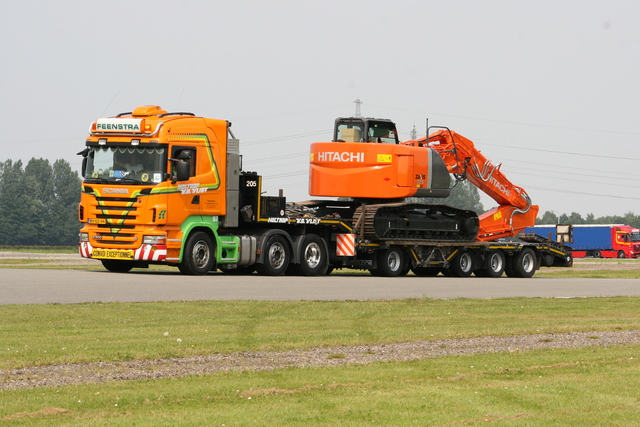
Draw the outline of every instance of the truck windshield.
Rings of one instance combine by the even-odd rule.
[[[631,232],[633,233],[629,233],[629,238],[631,242],[640,242],[640,232]]]
[[[155,184],[163,181],[167,161],[165,148],[121,147],[90,147],[87,157],[87,165],[85,175],[85,180],[89,180],[113,182],[124,182],[138,184]]]

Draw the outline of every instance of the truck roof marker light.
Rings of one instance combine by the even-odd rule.
[[[131,141],[131,145],[134,146],[138,146],[140,143],[140,139],[132,139]]]
[[[100,138],[98,141],[99,145],[106,145],[107,141],[107,139],[105,138]]]

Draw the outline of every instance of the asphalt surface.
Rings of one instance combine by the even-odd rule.
[[[280,277],[246,276],[233,276],[220,273],[213,273],[206,276],[184,276],[176,272],[158,272],[136,271],[124,274],[107,272],[98,268],[94,270],[58,270],[0,269],[0,305],[60,303],[169,301],[218,300],[367,300],[417,298],[449,299],[454,298],[549,297],[563,298],[609,296],[640,296],[640,280],[622,279],[575,279],[534,277],[529,279],[497,278],[452,278],[442,277],[428,278],[409,276],[398,278],[385,278],[366,275],[359,276],[334,274],[320,277],[304,277],[284,276]]]

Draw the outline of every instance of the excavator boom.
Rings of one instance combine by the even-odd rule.
[[[533,205],[530,198],[524,189],[513,184],[500,170],[501,164],[495,165],[482,154],[475,146],[472,141],[448,129],[444,128],[433,133],[426,138],[403,142],[407,145],[428,147],[437,151],[446,164],[449,171],[459,180],[467,179],[497,202],[499,206],[479,216],[480,228],[477,240],[486,241],[515,236],[525,228],[534,225],[539,209],[538,205]]]

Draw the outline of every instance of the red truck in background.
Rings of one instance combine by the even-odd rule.
[[[590,256],[597,258],[634,258],[640,256],[640,229],[626,225],[616,224],[604,225],[595,224],[591,225],[573,225],[573,243],[566,242],[572,249],[573,258],[582,258]],[[557,240],[555,235],[556,225],[539,225],[525,229],[525,233],[534,233],[546,237],[551,233],[553,241]]]

